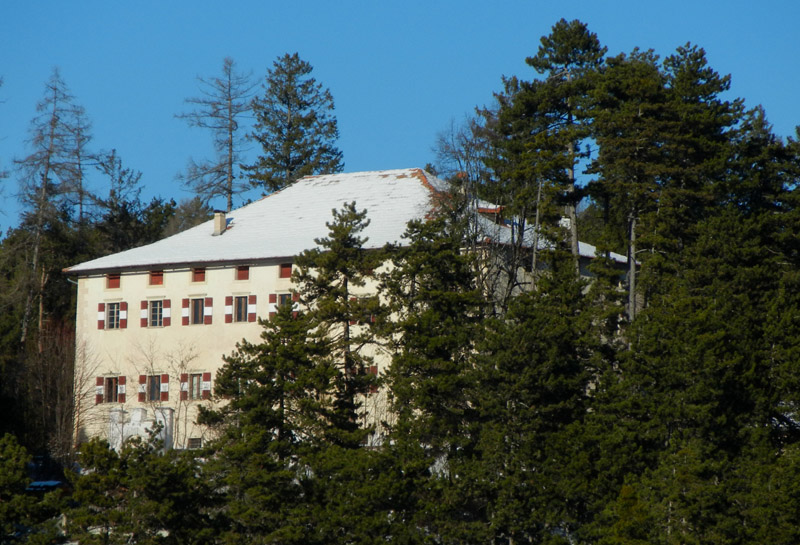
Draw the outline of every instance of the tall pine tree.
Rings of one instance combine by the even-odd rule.
[[[338,135],[337,121],[333,113],[334,105],[332,94],[311,76],[312,66],[296,53],[278,58],[268,72],[264,86],[264,95],[253,100],[252,107],[256,122],[250,136],[260,144],[262,153],[253,164],[243,167],[249,174],[252,185],[268,191],[278,190],[307,175],[339,172],[343,168],[342,153],[335,145]]]

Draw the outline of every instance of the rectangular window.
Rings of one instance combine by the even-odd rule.
[[[187,442],[187,448],[190,449],[197,449],[202,448],[202,438],[189,438]]]
[[[189,384],[189,398],[194,400],[198,400],[202,398],[202,374],[191,374]]]
[[[147,377],[147,401],[161,401],[161,375],[151,375]]]
[[[279,277],[282,278],[291,278],[292,272],[292,265],[291,263],[287,263],[285,264],[280,264],[280,268]]]
[[[113,289],[120,288],[120,274],[106,274],[107,286],[108,289]]]
[[[163,285],[163,271],[150,271],[149,276],[149,285]]]
[[[278,294],[278,299],[277,306],[291,305],[292,303],[292,294],[288,293],[284,293],[286,294]]]
[[[204,298],[196,298],[191,300],[191,324],[204,324]]]
[[[120,329],[120,303],[118,302],[106,304],[106,329]]]
[[[249,266],[238,266],[236,269],[236,279],[239,280],[248,280],[249,278]]]
[[[118,377],[106,377],[104,385],[104,402],[108,403],[111,402],[118,402],[119,381]]]
[[[236,296],[234,299],[234,322],[248,322],[248,296]]]
[[[206,268],[193,268],[192,271],[192,282],[205,282],[205,278]]]
[[[163,300],[154,300],[149,302],[149,327],[163,327]]]

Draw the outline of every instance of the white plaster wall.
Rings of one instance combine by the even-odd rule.
[[[244,338],[256,342],[262,329],[258,322],[225,323],[225,296],[257,295],[256,311],[258,318],[267,318],[270,311],[269,295],[273,293],[290,293],[291,279],[279,278],[280,264],[292,261],[281,259],[258,264],[250,264],[249,280],[236,280],[236,265],[206,266],[205,282],[192,282],[192,269],[188,267],[165,269],[163,285],[149,286],[149,271],[122,272],[119,288],[106,288],[106,275],[79,277],[76,334],[76,385],[79,401],[76,419],[76,440],[81,441],[97,435],[119,443],[119,429],[133,429],[130,420],[135,413],[138,420],[152,420],[161,408],[173,409],[172,439],[174,448],[185,448],[188,438],[209,439],[208,431],[194,423],[199,405],[211,400],[180,400],[180,374],[211,372],[212,388],[216,371],[224,364],[222,357],[234,351],[236,343]],[[151,299],[170,299],[170,326],[155,328],[140,326],[140,302]],[[182,325],[182,298],[213,297],[212,324]],[[139,375],[169,374],[169,401],[138,402]],[[126,376],[125,403],[95,403],[95,379],[108,376]],[[128,304],[127,327],[123,329],[98,329],[98,303],[123,302]],[[385,393],[368,395],[362,404],[366,422],[386,420]],[[358,288],[354,295],[375,293],[374,284]],[[380,374],[385,371],[386,358],[375,353]],[[140,409],[147,409],[147,414],[142,416]]]

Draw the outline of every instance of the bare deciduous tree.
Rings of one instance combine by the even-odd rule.
[[[213,136],[213,144],[218,156],[212,160],[197,161],[190,159],[186,172],[179,175],[184,184],[195,192],[206,204],[214,198],[221,197],[226,198],[226,209],[231,211],[233,196],[249,189],[249,184],[240,180],[237,174],[244,136],[240,131],[240,123],[250,110],[250,100],[255,84],[251,82],[251,75],[238,73],[234,60],[229,57],[224,59],[222,75],[218,77],[206,78],[198,77],[201,93],[200,97],[186,99],[187,103],[196,107],[193,111],[177,115],[191,126],[210,130]]]

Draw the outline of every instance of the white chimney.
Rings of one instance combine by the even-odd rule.
[[[226,229],[226,213],[223,211],[214,211],[214,224],[212,236],[217,236],[223,234]]]

